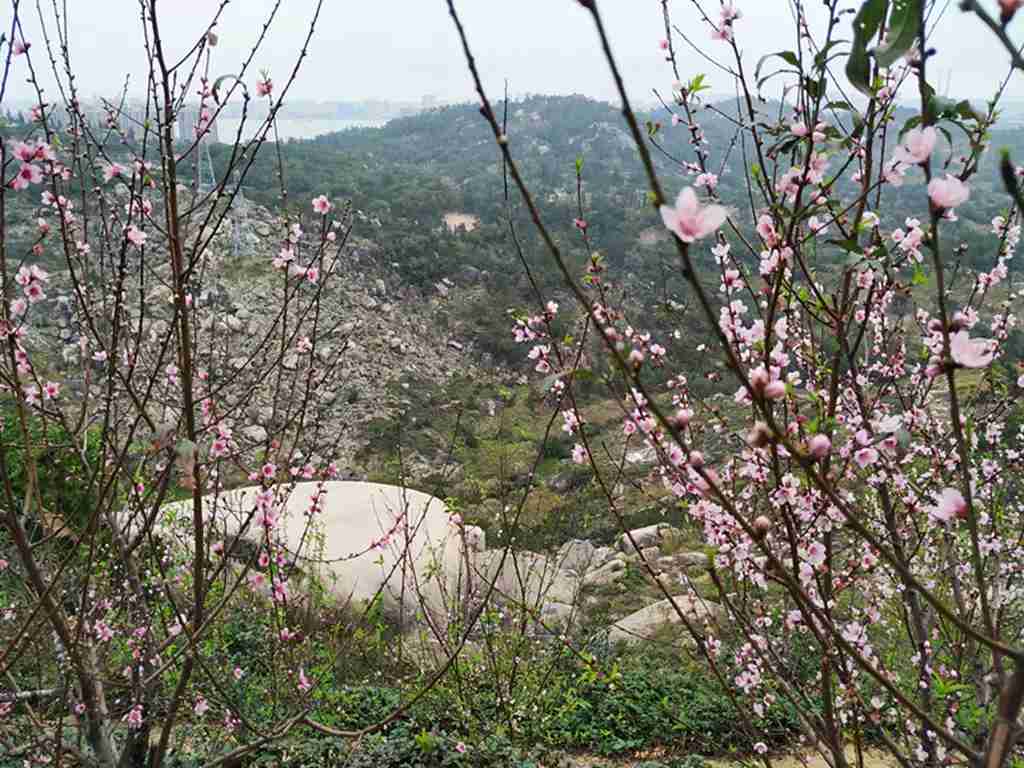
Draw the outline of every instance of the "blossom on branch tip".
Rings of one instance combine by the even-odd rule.
[[[962,330],[950,336],[950,352],[954,363],[967,368],[983,368],[991,364],[995,350],[991,339],[971,339],[966,330]]]
[[[326,195],[322,194],[312,200],[312,205],[314,212],[321,215],[325,215],[330,212],[332,205]]]
[[[1001,12],[1000,21],[1004,25],[1011,21],[1015,14],[1024,4],[1024,0],[999,0],[999,4]]]
[[[126,238],[135,246],[141,248],[144,244],[147,238],[146,234],[140,230],[135,225],[131,225],[126,229],[125,234]]]
[[[970,187],[951,174],[946,174],[944,178],[933,178],[928,185],[929,198],[935,207],[941,209],[953,209],[967,201],[970,196]]]
[[[929,126],[925,128],[916,128],[907,132],[901,145],[897,147],[894,153],[894,160],[907,165],[917,165],[926,162],[934,150],[937,138],[937,133],[935,127]]]
[[[714,233],[725,221],[728,215],[727,209],[719,205],[704,205],[699,201],[696,193],[692,187],[686,187],[680,192],[674,207],[662,204],[660,211],[664,225],[685,243],[691,243]]]
[[[938,503],[929,509],[929,517],[935,522],[947,522],[956,517],[962,517],[966,515],[967,509],[967,504],[961,492],[954,488],[945,488],[938,497]]]

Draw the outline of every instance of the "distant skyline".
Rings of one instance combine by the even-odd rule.
[[[290,95],[291,99],[342,101],[376,100],[418,101],[427,94],[443,101],[471,101],[474,96],[445,0],[378,0],[372,3],[349,3],[327,0],[306,60]],[[575,93],[612,101],[616,95],[587,13],[573,0],[463,0],[457,3],[491,96],[500,97],[507,77],[512,93],[562,94]],[[82,97],[117,94],[129,76],[129,94],[142,95],[145,73],[138,0],[103,0],[103,14],[97,14],[95,0],[69,0],[71,53]],[[931,63],[938,89],[957,97],[986,100],[1007,71],[1007,58],[992,35],[976,19],[960,11],[956,0],[939,0],[937,7],[945,10],[933,43],[940,53]],[[646,103],[652,99],[652,87],[667,95],[674,78],[657,44],[664,36],[660,0],[603,0],[600,5],[633,100]],[[736,0],[745,17],[736,22],[736,34],[751,71],[762,54],[794,47],[791,0]],[[266,69],[279,85],[287,79],[315,8],[315,0],[282,0],[282,8],[248,78],[253,83],[259,70]],[[237,71],[273,5],[273,0],[235,0],[229,3],[218,28],[219,44],[213,51],[214,76]],[[201,35],[216,4],[210,0],[159,0],[165,47],[178,57]],[[690,0],[670,0],[674,22],[708,53],[727,55],[727,45],[711,40]],[[676,38],[683,77],[705,72],[714,93],[731,93],[730,80]],[[34,4],[22,3],[23,22],[38,71],[49,69]],[[24,82],[24,69],[16,64],[6,101],[22,102],[33,95]],[[1005,98],[1024,99],[1024,75],[1015,74]],[[1010,34],[1024,43],[1024,22],[1011,23]],[[812,22],[823,15],[819,3],[807,3]],[[704,3],[714,13],[717,0]]]

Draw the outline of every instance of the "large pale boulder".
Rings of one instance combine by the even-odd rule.
[[[380,596],[385,607],[406,621],[425,610],[435,617],[442,616],[467,572],[463,541],[443,502],[425,493],[394,486],[362,482],[308,482],[275,489],[276,524],[271,530],[302,572],[318,574],[341,600],[368,601]],[[211,525],[210,537],[230,542],[237,537],[257,545],[265,536],[256,499],[262,488],[250,487],[204,498],[204,517]],[[190,546],[191,500],[168,505],[161,533],[177,533],[183,546]],[[482,545],[473,534],[472,545]]]

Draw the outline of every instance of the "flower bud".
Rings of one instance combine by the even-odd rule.
[[[772,521],[766,516],[763,515],[756,517],[752,524],[755,538],[759,540],[764,538],[770,530],[772,526]]]
[[[757,422],[748,433],[746,440],[748,444],[751,448],[765,448],[772,442],[773,434],[769,427],[763,422]]]

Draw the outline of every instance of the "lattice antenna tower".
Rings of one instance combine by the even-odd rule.
[[[205,191],[212,189],[216,182],[213,168],[212,159],[209,148],[209,138],[204,136],[198,141],[199,163],[199,184],[200,190]]]
[[[244,190],[241,184],[241,177],[240,172],[236,170],[234,173],[234,177],[237,193],[234,199],[231,220],[231,244],[232,256],[235,258],[239,257],[241,250],[241,237],[242,221],[247,211],[248,204],[244,194]]]

